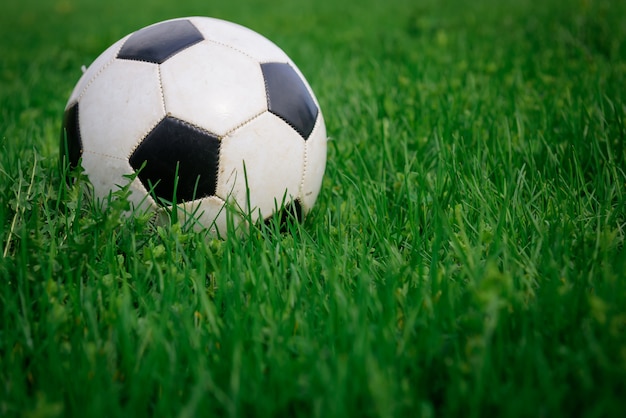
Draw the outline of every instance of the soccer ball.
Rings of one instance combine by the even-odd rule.
[[[254,31],[230,22],[206,17],[191,17],[164,21],[141,29],[123,38],[104,51],[83,74],[74,89],[65,108],[61,141],[61,158],[74,168],[80,164],[92,184],[95,197],[102,202],[113,191],[126,184],[130,191],[129,200],[135,209],[145,208],[164,213],[176,212],[218,235],[224,235],[229,225],[238,226],[243,218],[255,221],[269,218],[278,210],[288,207],[299,217],[304,216],[314,204],[320,190],[326,162],[326,130],[321,110],[312,90],[295,64],[279,47]],[[228,220],[229,211],[239,214]]]

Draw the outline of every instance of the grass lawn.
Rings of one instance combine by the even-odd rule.
[[[50,417],[157,416],[482,417],[624,416],[626,402],[626,1],[490,0],[232,1],[22,0],[3,5],[0,28],[0,416]],[[58,165],[58,143],[63,109],[81,70],[117,39],[152,22],[187,15],[208,15],[241,23],[271,38],[293,58],[315,90],[326,119],[329,138],[328,162],[322,192],[309,218],[280,235],[272,231],[274,223],[219,242],[175,225],[154,228],[146,216],[125,220],[123,197],[103,211],[90,204],[84,187],[65,188]]]

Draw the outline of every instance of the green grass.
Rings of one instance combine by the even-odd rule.
[[[0,26],[0,416],[74,416],[416,416],[621,416],[626,406],[626,3],[618,1],[400,1],[212,2],[120,1],[24,0],[3,6]],[[84,188],[65,189],[58,167],[58,139],[63,108],[81,69],[118,38],[151,22],[184,15],[209,15],[236,21],[259,31],[282,46],[303,71],[321,102],[330,138],[326,176],[317,205],[305,221],[278,235],[271,225],[221,242],[174,226],[154,228],[147,217],[123,219],[123,190],[105,213],[90,205]]]

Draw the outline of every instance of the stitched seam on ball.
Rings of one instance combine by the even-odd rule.
[[[76,100],[79,102],[82,98],[88,89],[93,83],[104,71],[107,68],[117,59],[117,56],[123,45],[123,42],[115,53],[112,58],[103,65],[89,80],[78,96]]]
[[[98,152],[87,150],[82,150],[83,154],[90,154],[108,158],[114,159],[122,161],[126,161],[128,160],[121,157],[109,154]]]
[[[218,200],[222,205],[226,204],[226,200],[216,194],[214,194],[214,195],[202,197],[202,198],[194,200],[193,202],[201,202],[209,200]]]
[[[232,133],[244,126],[263,115],[263,114],[267,112],[265,109],[259,113],[256,114],[249,118],[249,119],[245,120],[228,131],[223,135],[218,137],[221,140],[225,137],[229,136]]]
[[[121,60],[139,62],[149,64],[158,65],[162,65],[167,61],[175,56],[196,45],[202,42],[202,40],[199,40],[165,57],[159,61],[140,58],[118,58]]]
[[[288,125],[306,142],[308,138],[304,138],[302,135],[302,134],[296,127],[296,126],[280,115],[272,111],[268,111],[280,119]],[[313,130],[309,133],[309,137],[310,137]]]
[[[169,113],[166,113],[165,117],[176,120],[186,126],[195,130],[215,137],[219,140],[221,140],[222,136],[208,130],[190,122],[171,115],[171,113],[167,112]]]
[[[157,64],[157,76],[161,101],[162,109],[164,114],[167,115],[166,105],[165,101],[163,85],[162,80],[161,67],[160,63],[158,66]]]
[[[153,131],[157,125],[158,125],[168,116],[167,112],[163,117],[156,121],[156,123],[152,124],[150,128],[141,135],[130,150],[129,153],[126,157],[128,161],[130,159],[132,155],[145,139],[149,134],[149,133]]]
[[[303,168],[299,186],[298,195],[304,198],[304,185],[308,167],[308,145],[309,147],[308,141],[304,141],[303,163]]]
[[[239,53],[256,62],[259,60],[255,57],[240,49],[228,44],[212,39],[207,39],[205,38],[206,41],[214,44],[222,46]]]
[[[304,143],[304,153],[303,170],[301,179],[300,184],[300,189],[298,194],[302,199],[303,210],[304,210],[305,186],[305,181],[307,174],[309,159],[308,160],[310,142],[307,139]],[[309,139],[313,137],[316,130],[317,129],[321,119],[322,118],[318,117],[310,134],[309,135]]]
[[[259,68],[261,68],[262,76],[264,84],[264,87],[266,95],[266,104],[268,111],[272,112],[271,111],[271,100],[269,92],[269,88],[268,84],[267,79],[263,73],[262,67]]]

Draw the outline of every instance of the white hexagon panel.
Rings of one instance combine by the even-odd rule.
[[[223,45],[207,42],[203,42],[193,47],[181,52],[161,65],[161,77],[166,108],[172,116],[180,118],[220,136],[225,134],[266,110],[266,98],[263,77],[258,63],[238,51]],[[197,57],[209,57],[212,59],[201,59]]]
[[[298,198],[304,169],[304,153],[305,143],[296,131],[272,113],[266,112],[235,131],[222,140],[218,174],[217,195],[238,202],[245,211],[249,211],[257,219],[259,213],[263,214],[272,213],[274,209]],[[266,138],[273,138],[269,142]]]

